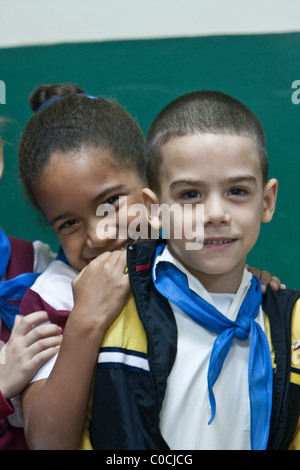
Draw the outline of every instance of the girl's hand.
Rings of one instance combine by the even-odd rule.
[[[48,317],[46,312],[42,311],[23,316],[18,315],[16,317],[9,341],[2,347],[0,354],[0,388],[3,395],[7,400],[19,394],[27,385],[41,367],[53,356],[57,353],[62,339],[61,334],[61,330],[57,325],[48,323]]]
[[[126,268],[126,251],[116,251],[112,252],[105,252],[96,258],[86,266],[72,282],[74,297],[74,307],[70,315],[78,314],[85,323],[87,322],[95,328],[100,328],[101,333],[110,326],[121,311],[130,292],[130,286],[128,276],[125,272]]]
[[[286,285],[282,284],[279,278],[271,275],[269,272],[265,271],[261,271],[258,269],[253,267],[249,267],[247,264],[247,269],[253,274],[257,276],[260,279],[261,283],[262,291],[263,295],[266,292],[266,288],[268,284],[269,284],[272,290],[276,292],[280,289],[286,289]]]

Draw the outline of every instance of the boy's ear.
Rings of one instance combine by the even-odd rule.
[[[274,178],[269,180],[266,184],[264,188],[264,198],[263,207],[262,218],[262,222],[267,223],[271,221],[274,213],[275,212],[276,202],[278,190],[278,181]]]
[[[161,218],[159,206],[159,201],[157,196],[152,190],[148,188],[144,188],[142,191],[142,195],[144,204],[146,206],[148,223],[151,225],[152,229],[159,231],[161,228]]]

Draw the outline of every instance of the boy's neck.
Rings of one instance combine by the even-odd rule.
[[[237,269],[232,273],[226,273],[217,275],[215,274],[209,274],[201,272],[188,268],[189,272],[197,278],[209,293],[233,293],[235,294],[238,290],[242,281],[245,265],[244,265]]]
[[[208,292],[213,293],[233,293],[235,294],[238,290],[242,281],[242,275],[238,276],[232,280],[228,274],[216,276],[217,275],[208,275],[201,273],[201,275],[196,275],[196,276]]]

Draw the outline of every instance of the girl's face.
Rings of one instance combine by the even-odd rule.
[[[104,252],[124,249],[132,241],[129,237],[127,228],[132,218],[127,211],[132,204],[142,204],[141,192],[145,184],[134,171],[118,166],[110,151],[90,149],[83,154],[79,152],[71,155],[53,154],[47,167],[43,174],[34,186],[34,193],[41,210],[47,218],[58,238],[68,261],[76,270],[80,271],[92,260]],[[112,232],[105,237],[99,234],[97,227],[104,215],[103,209],[107,209],[108,213],[113,214],[109,219],[114,226]],[[121,227],[122,222],[127,227]],[[96,215],[101,212],[102,216]]]

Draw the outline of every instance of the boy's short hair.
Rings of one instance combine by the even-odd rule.
[[[225,134],[244,136],[253,139],[261,163],[263,184],[267,183],[268,173],[268,161],[264,131],[258,119],[246,106],[236,99],[221,92],[204,90],[186,94],[176,99],[166,106],[157,116],[149,128],[146,139],[146,172],[149,187],[159,194],[159,167],[161,163],[161,148],[169,141],[174,138],[194,134],[202,133]]]

